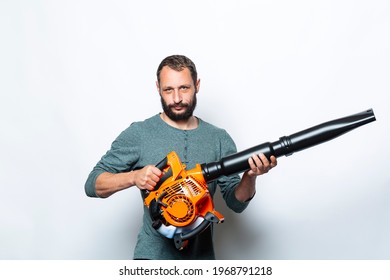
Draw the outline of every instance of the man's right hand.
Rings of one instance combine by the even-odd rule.
[[[143,168],[139,170],[133,171],[134,177],[134,184],[141,190],[147,190],[152,191],[157,184],[163,174],[162,175],[162,171],[158,168],[152,165],[148,165]]]

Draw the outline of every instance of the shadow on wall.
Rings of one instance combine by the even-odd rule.
[[[255,259],[263,259],[262,254],[263,248],[262,241],[262,232],[252,232],[252,228],[248,223],[248,219],[243,219],[243,215],[246,215],[246,211],[237,214],[227,207],[225,202],[222,197],[221,193],[218,190],[214,196],[215,209],[225,217],[224,223],[214,225],[214,241],[216,258],[220,260],[237,260],[244,259],[242,260]]]

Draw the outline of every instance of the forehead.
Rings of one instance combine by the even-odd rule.
[[[161,71],[160,74],[160,86],[177,86],[187,84],[192,84],[192,79],[190,71],[188,68],[185,68],[180,71],[177,71],[167,66],[164,66]]]

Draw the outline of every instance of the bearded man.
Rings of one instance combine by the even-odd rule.
[[[111,149],[103,156],[90,173],[85,185],[86,194],[91,197],[107,198],[115,193],[135,186],[142,191],[153,191],[163,174],[155,165],[169,153],[175,151],[189,171],[198,163],[215,162],[226,156],[237,152],[235,143],[226,131],[211,124],[194,115],[200,84],[195,65],[190,59],[182,55],[174,55],[165,58],[158,67],[156,86],[161,99],[163,111],[143,121],[133,123],[118,136],[112,144]],[[135,249],[133,259],[215,259],[215,255],[212,236],[212,225],[189,241],[187,246],[182,250],[177,249],[171,239],[167,238],[156,231],[152,226],[153,222],[146,206],[144,205],[143,224],[139,232]],[[269,161],[262,153],[248,158],[250,169],[240,175],[225,176],[208,184],[209,193],[213,196],[218,186],[228,207],[239,214],[246,208],[256,192],[256,180],[257,176],[264,174],[277,165],[276,157],[272,157]]]

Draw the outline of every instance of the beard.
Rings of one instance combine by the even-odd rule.
[[[164,113],[172,120],[175,121],[185,121],[189,119],[192,116],[197,104],[197,103],[196,93],[191,103],[185,103],[181,102],[177,104],[173,104],[169,105],[164,101],[162,97],[161,98],[161,102]],[[180,106],[186,109],[183,113],[176,113],[171,109],[176,106]]]

